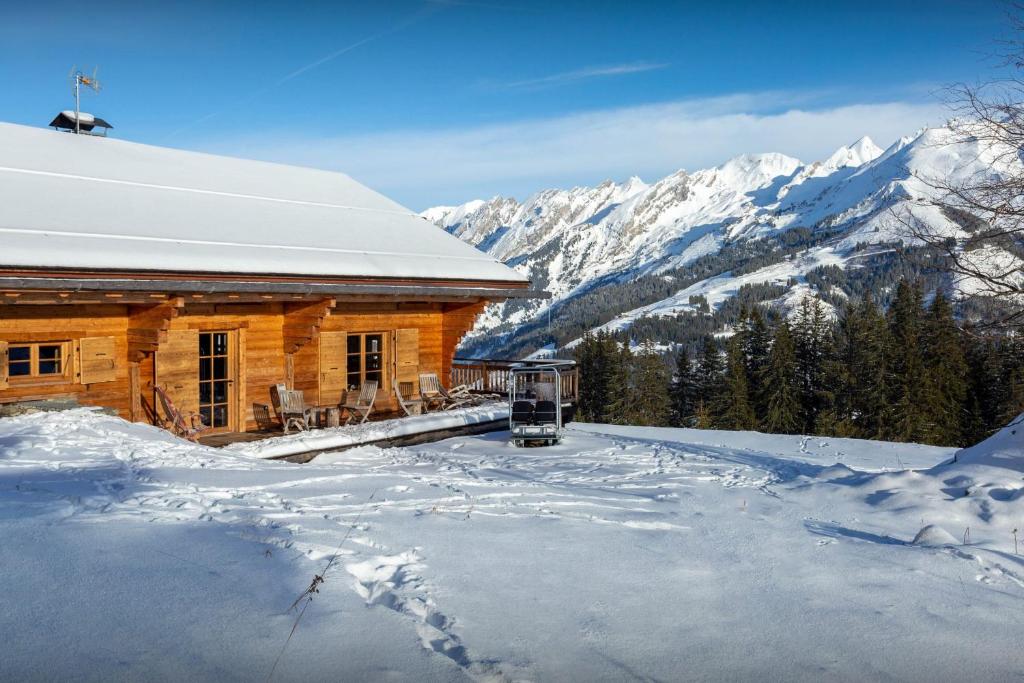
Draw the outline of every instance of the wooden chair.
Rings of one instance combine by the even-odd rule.
[[[358,396],[353,400],[347,401],[340,406],[348,412],[345,424],[349,425],[357,415],[361,416],[360,424],[365,423],[372,411],[378,388],[378,381],[367,381],[361,385]]]
[[[446,396],[443,392],[443,388],[437,375],[433,373],[421,373],[419,376],[420,394],[424,411],[425,412],[435,409],[443,409],[446,400]]]
[[[166,417],[165,427],[177,435],[197,443],[200,434],[210,428],[203,423],[202,416],[194,412],[189,413],[187,417],[174,406],[173,402],[163,388],[156,386],[155,391]]]
[[[252,403],[253,415],[260,431],[274,431],[280,427],[280,425],[271,414],[271,407],[266,404],[258,403]]]
[[[459,385],[449,390],[445,390],[438,377],[435,373],[424,373],[419,375],[421,395],[426,408],[436,407],[440,409],[448,410],[474,403],[477,400],[466,385]]]
[[[415,386],[414,382],[400,382],[393,380],[393,387],[395,394],[400,406],[407,416],[420,415],[423,411],[423,401],[419,398],[412,398],[415,394]]]
[[[449,410],[461,407],[467,405],[474,405],[479,402],[475,396],[469,392],[469,388],[461,385],[447,392],[442,385],[440,388],[440,394],[445,398],[444,410]]]
[[[308,430],[312,422],[312,409],[305,406],[303,393],[298,390],[288,390],[284,384],[278,384],[271,387],[271,399],[278,418],[282,425],[285,435],[293,427],[301,431]]]

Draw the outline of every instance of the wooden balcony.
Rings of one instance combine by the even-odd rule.
[[[575,361],[558,359],[544,360],[507,360],[455,358],[452,364],[450,380],[450,386],[467,385],[473,392],[507,395],[508,391],[509,372],[511,368],[552,367],[557,369],[561,377],[561,398],[563,404],[575,404],[578,399],[579,384],[578,377],[578,368]]]

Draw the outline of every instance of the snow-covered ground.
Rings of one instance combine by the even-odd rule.
[[[392,450],[364,446],[298,465],[195,446],[160,431],[84,410],[0,419],[0,680],[267,680],[297,618],[288,608],[341,547],[274,672],[273,680],[909,680],[1006,680],[1023,676],[1024,558],[1015,554],[1012,530],[1024,523],[1024,431],[1012,427],[946,465],[954,450],[850,440],[574,424],[559,447],[515,449],[498,433]],[[922,543],[910,543],[929,524]]]

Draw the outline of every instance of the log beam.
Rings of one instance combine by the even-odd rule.
[[[283,349],[285,354],[293,354],[310,342],[317,339],[323,320],[337,304],[334,297],[313,302],[292,302],[284,304],[283,323]]]
[[[165,341],[171,320],[179,315],[186,301],[181,297],[174,297],[161,304],[145,306],[130,306],[129,311],[129,324],[127,332],[128,342],[128,359],[130,363],[138,363],[148,354],[157,351],[161,343]]]

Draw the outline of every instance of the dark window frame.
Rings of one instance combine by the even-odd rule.
[[[60,383],[68,381],[71,367],[71,340],[51,341],[34,342],[8,342],[7,376],[9,383]],[[41,372],[42,364],[58,362],[59,366],[56,372]],[[26,359],[14,359],[16,349],[28,349],[30,356]],[[53,349],[57,349],[56,357],[49,357],[41,354],[41,349]],[[29,372],[25,373],[14,372],[14,366],[22,367],[27,366]]]
[[[386,384],[388,377],[387,372],[390,346],[388,342],[389,333],[382,331],[372,331],[370,332],[348,333],[346,343],[345,366],[345,375],[346,387],[348,391],[358,391],[359,387],[367,381],[367,375],[378,374],[378,387],[382,389]],[[380,351],[367,351],[367,338],[380,337]],[[375,369],[368,369],[367,356],[379,355],[379,367]],[[350,352],[351,342],[355,338],[359,338],[358,351]],[[350,363],[358,358],[358,370],[350,370]],[[353,374],[358,376],[358,383],[352,383]]]

